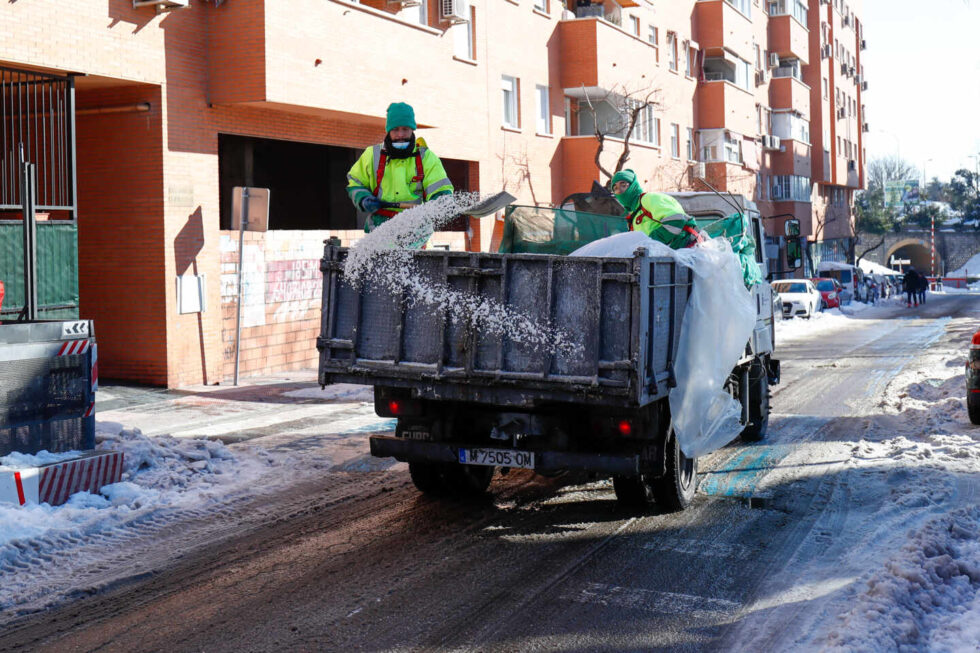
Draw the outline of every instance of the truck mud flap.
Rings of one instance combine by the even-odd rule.
[[[769,358],[767,367],[768,381],[770,385],[776,385],[780,383],[781,374],[780,365],[780,361],[775,359]]]
[[[542,472],[550,472],[564,470],[577,470],[615,475],[634,476],[640,474],[641,464],[640,455],[540,451],[535,453],[536,462],[535,471]],[[403,462],[445,462],[450,463],[458,461],[458,448],[468,446],[462,443],[452,444],[441,442],[425,442],[400,438],[392,436],[370,436],[371,455],[378,457],[392,457]]]

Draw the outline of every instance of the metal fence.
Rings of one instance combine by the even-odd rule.
[[[69,76],[57,76],[36,72],[0,67],[0,211],[20,210],[23,202],[19,172],[22,159],[37,165],[37,210],[46,211],[66,210],[75,215],[74,80]]]

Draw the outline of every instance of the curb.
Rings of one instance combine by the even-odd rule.
[[[0,501],[23,505],[30,503],[47,503],[52,506],[60,505],[66,502],[72,494],[85,491],[97,494],[103,486],[121,481],[124,457],[122,452],[91,451],[74,458],[30,468],[0,471]]]

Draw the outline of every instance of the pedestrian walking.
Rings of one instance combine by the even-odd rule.
[[[903,276],[903,287],[906,292],[907,298],[907,307],[918,306],[918,283],[919,275],[913,267],[909,267]]]
[[[925,303],[926,294],[929,284],[928,278],[923,275],[919,275],[918,296],[918,300],[921,305]]]

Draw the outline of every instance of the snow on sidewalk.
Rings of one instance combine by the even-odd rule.
[[[980,644],[980,491],[980,428],[970,424],[966,411],[964,367],[970,331],[952,321],[942,339],[894,377],[880,396],[873,398],[875,411],[837,423],[832,439],[803,443],[760,486],[760,491],[784,490],[796,479],[792,467],[826,475],[834,488],[833,496],[788,565],[746,611],[738,644],[744,650],[754,650],[764,643],[769,650],[873,651],[977,651]]]

